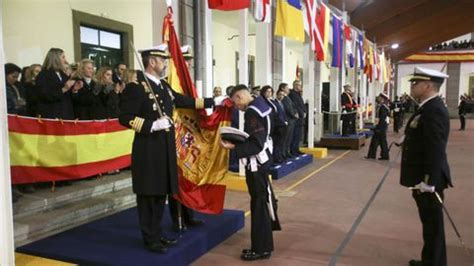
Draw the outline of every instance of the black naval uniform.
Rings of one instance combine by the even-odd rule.
[[[356,104],[350,94],[344,91],[341,95],[341,104],[343,113],[345,111],[349,113],[350,114],[343,114],[341,115],[342,125],[342,135],[348,135],[355,134],[356,122],[356,113],[351,113],[356,111]]]
[[[251,199],[251,250],[256,253],[260,254],[273,251],[273,241],[272,230],[281,230],[276,213],[277,208],[275,199],[268,179],[269,175],[269,170],[273,160],[272,159],[271,144],[269,135],[271,126],[270,117],[271,109],[266,103],[262,96],[260,96],[251,102],[244,115],[245,120],[244,131],[250,135],[245,143],[236,144],[235,151],[238,158],[246,160],[246,181]],[[268,205],[270,196],[274,212],[274,221],[271,217]],[[269,190],[271,191],[272,195],[270,195]]]
[[[410,118],[405,129],[405,139],[403,144],[401,168],[401,177],[400,182],[402,186],[412,187],[423,181],[427,184],[435,187],[435,191],[443,198],[443,192],[448,186],[452,186],[449,166],[447,160],[446,149],[450,127],[448,113],[441,98],[435,97],[422,105]],[[413,190],[413,197],[416,202],[423,228],[423,236],[424,244],[422,252],[422,261],[423,265],[447,265],[446,250],[442,206],[437,199],[435,193],[420,193],[419,190]]]
[[[378,106],[377,114],[378,116],[378,123],[374,129],[374,134],[371,140],[367,157],[374,159],[376,158],[376,152],[379,144],[381,148],[381,155],[380,159],[389,160],[389,153],[387,141],[387,132],[388,124],[387,120],[390,111],[388,106],[384,103]]]
[[[402,105],[401,101],[397,100],[396,100],[392,103],[391,108],[393,111],[393,126],[394,132],[398,133],[399,129],[402,127],[403,115]]]
[[[196,99],[179,94],[173,91],[168,83],[163,80],[158,84],[150,79],[151,91],[143,80],[138,83],[131,83],[127,84],[121,96],[120,105],[121,112],[119,119],[121,124],[134,130],[135,134],[132,149],[132,166],[131,164],[133,190],[137,197],[137,204],[140,226],[144,242],[147,246],[159,242],[161,238],[161,220],[167,195],[176,194],[178,191],[176,146],[175,141],[175,131],[172,126],[168,132],[164,130],[151,132],[152,124],[158,117],[157,107],[153,99],[152,92],[156,97],[163,114],[172,118],[174,108],[205,108],[212,107],[213,103],[212,98],[204,99]]]

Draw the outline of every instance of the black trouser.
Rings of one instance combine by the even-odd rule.
[[[285,158],[283,158],[284,150],[284,145],[286,138],[287,125],[284,126],[280,126],[275,128],[274,133],[272,137],[273,141],[273,157],[274,161],[281,161]]]
[[[424,244],[421,256],[423,265],[432,266],[443,266],[447,265],[445,237],[442,206],[434,193],[419,193],[419,191],[414,191],[412,195],[417,205],[421,222],[422,222]],[[442,199],[444,198],[443,191],[439,191],[438,193]]]
[[[346,135],[355,134],[355,128],[356,114],[354,113],[350,113],[352,114],[342,114],[342,118],[341,116],[342,122],[342,135]]]
[[[393,127],[394,132],[395,132],[399,133],[398,132],[401,127],[402,118],[401,116],[401,112],[394,112],[393,116],[394,120]]]
[[[460,128],[461,130],[465,130],[466,121],[465,120],[465,115],[459,115],[460,123],[461,124]]]
[[[194,212],[192,209],[188,208],[175,199],[171,194],[168,198],[168,203],[171,216],[174,225],[178,226],[179,224],[179,217],[178,208],[181,207],[181,212],[182,222],[185,224],[194,218]]]
[[[257,253],[268,252],[273,251],[273,246],[272,223],[267,204],[268,196],[268,181],[269,162],[259,167],[258,172],[252,172],[247,169],[246,172],[246,181],[251,199],[250,205],[251,209],[251,250]]]
[[[367,157],[372,158],[376,158],[376,154],[378,146],[380,145],[381,147],[381,158],[385,158],[388,159],[389,157],[389,153],[386,134],[386,130],[375,129],[371,140]]]
[[[166,195],[156,195],[152,196],[144,195],[138,195],[137,193],[136,197],[138,213],[139,223],[142,234],[143,239],[146,244],[156,243],[160,240],[161,234],[161,223],[166,197]]]
[[[295,125],[292,138],[290,145],[290,153],[295,154],[293,155],[298,155],[299,151],[299,148],[304,127],[304,120],[300,118],[301,119],[297,119]]]
[[[283,150],[283,155],[286,156],[290,154],[291,152],[291,145],[293,137],[295,127],[296,119],[289,119],[288,121],[288,125],[286,133],[285,142]]]

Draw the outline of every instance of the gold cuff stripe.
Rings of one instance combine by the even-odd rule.
[[[203,109],[204,107],[204,99],[202,98],[199,98],[195,99],[195,108],[198,109]]]
[[[133,121],[132,119],[129,123],[129,124],[133,130],[139,133],[141,130],[145,120],[144,119],[139,117],[135,117]]]

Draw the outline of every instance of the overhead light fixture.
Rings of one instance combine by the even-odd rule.
[[[398,43],[394,43],[391,45],[391,49],[395,49],[399,48],[399,44]]]

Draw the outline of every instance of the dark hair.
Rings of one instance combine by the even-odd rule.
[[[273,88],[271,86],[267,85],[263,86],[260,92],[260,95],[263,96],[264,96],[265,92],[269,89],[273,92],[272,93],[274,92]]]
[[[126,64],[122,62],[120,62],[114,65],[114,69],[117,70],[120,65],[125,65],[126,67]]]
[[[278,91],[282,90],[289,85],[286,83],[280,83],[278,87]]]
[[[235,96],[233,95],[239,91],[245,90],[249,91],[248,87],[247,86],[243,84],[239,84],[232,88],[232,89],[229,96],[231,97]]]
[[[226,95],[230,97],[231,93],[232,89],[233,91],[234,86],[230,85],[232,86],[228,86],[226,89]]]
[[[143,67],[146,69],[148,67],[151,57],[152,56],[144,55],[146,56],[142,56]]]
[[[15,72],[21,73],[22,71],[22,69],[18,66],[16,64],[10,63],[6,63],[4,67],[5,72],[5,76],[11,74]]]

